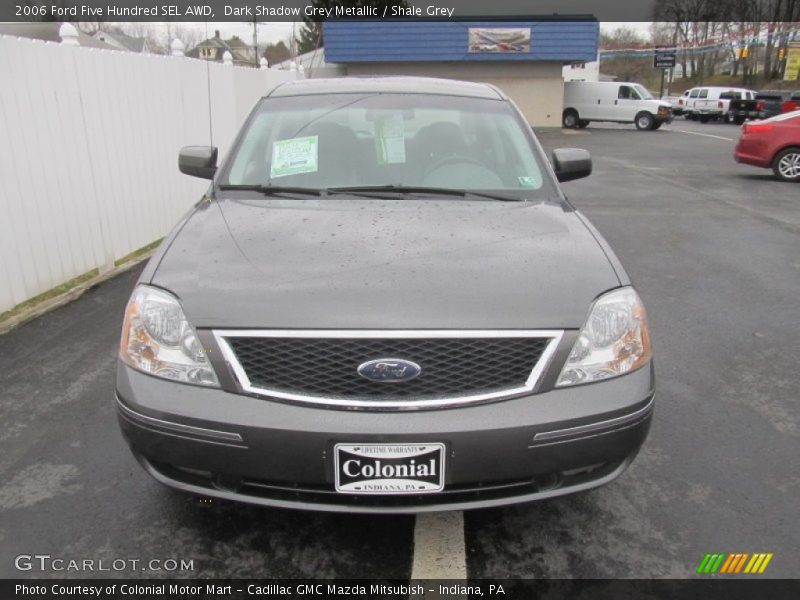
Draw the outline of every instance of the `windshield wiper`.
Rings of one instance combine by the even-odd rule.
[[[328,188],[327,193],[332,194],[366,194],[379,192],[383,192],[405,194],[424,194],[454,196],[463,197],[472,196],[501,201],[521,201],[522,199],[518,197],[494,193],[448,188],[417,186],[391,185],[381,185],[379,186],[360,186]]]
[[[233,190],[238,191],[253,191],[268,196],[284,194],[293,194],[317,196],[322,196],[323,190],[317,188],[267,185],[245,185],[223,184],[218,187],[223,191]]]

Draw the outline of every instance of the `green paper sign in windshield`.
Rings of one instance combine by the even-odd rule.
[[[306,137],[275,141],[273,145],[270,178],[276,178],[305,173],[312,173],[318,171],[318,135]]]

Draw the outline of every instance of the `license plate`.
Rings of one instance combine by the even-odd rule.
[[[441,443],[420,443],[418,444],[336,444],[334,448],[335,466],[335,488],[337,492],[351,494],[364,494],[387,495],[433,493],[444,490],[444,462],[445,446]]]

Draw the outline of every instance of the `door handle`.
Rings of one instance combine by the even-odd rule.
[[[597,104],[600,104],[601,102],[600,98],[599,100],[598,98]]]
[[[618,105],[618,100],[615,100],[614,104],[617,105]]]

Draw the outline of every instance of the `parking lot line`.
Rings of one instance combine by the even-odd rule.
[[[731,138],[709,134],[697,132],[687,131],[679,129],[669,129],[669,131],[699,136],[717,139],[728,141],[736,141],[735,138]]]
[[[421,513],[416,516],[414,536],[414,552],[411,579],[466,579],[466,561],[463,512],[459,511],[437,513]]]

